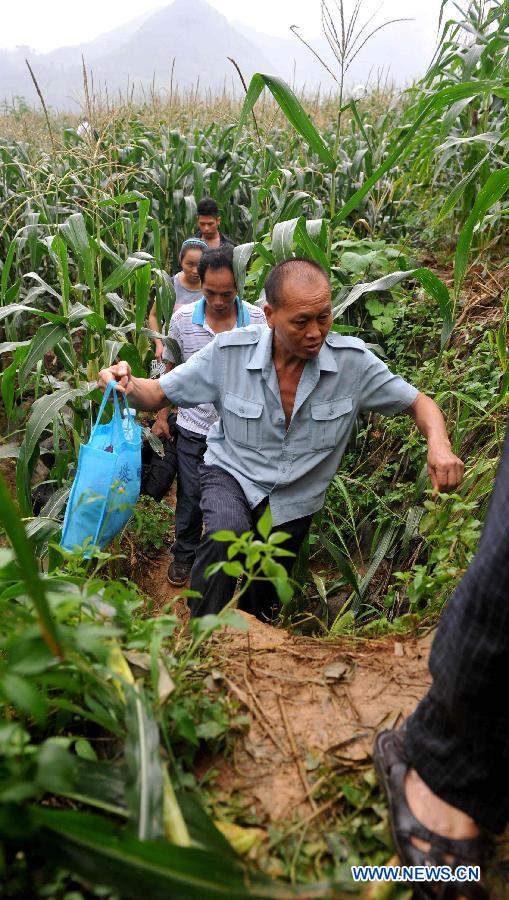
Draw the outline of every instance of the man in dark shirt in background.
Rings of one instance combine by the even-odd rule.
[[[234,241],[228,236],[220,232],[219,228],[221,220],[218,206],[215,200],[206,197],[199,201],[197,208],[197,222],[198,230],[196,234],[199,238],[207,243],[209,249],[215,249],[228,245],[234,247]]]

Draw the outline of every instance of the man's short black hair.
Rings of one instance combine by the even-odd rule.
[[[285,279],[291,276],[307,281],[313,279],[316,275],[320,275],[329,283],[329,277],[326,271],[318,262],[306,258],[296,257],[279,263],[272,269],[267,278],[264,285],[267,304],[274,308],[279,305],[281,293]]]
[[[205,197],[200,200],[197,206],[197,216],[211,216],[216,218],[219,217],[219,209],[216,201],[209,197]]]
[[[224,245],[215,249],[210,249],[204,252],[198,264],[198,272],[202,283],[208,269],[215,271],[225,268],[230,270],[235,277],[233,266],[233,248],[229,245]]]

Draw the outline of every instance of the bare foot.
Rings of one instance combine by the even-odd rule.
[[[448,804],[432,792],[415,770],[410,769],[406,778],[405,789],[407,802],[412,812],[418,820],[430,830],[445,837],[456,839],[468,839],[478,837],[479,829],[474,820],[462,811]],[[424,844],[422,849],[427,848]]]
[[[480,832],[474,820],[462,811],[448,804],[432,792],[415,770],[411,769],[407,775],[405,783],[406,798],[411,811],[418,820],[431,831],[442,836],[453,839],[468,839],[477,837]],[[430,845],[416,837],[412,837],[412,843],[419,849],[426,852]],[[455,860],[446,857],[447,864],[453,864]]]

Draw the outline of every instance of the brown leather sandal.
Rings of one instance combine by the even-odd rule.
[[[407,803],[405,791],[405,781],[407,773],[411,767],[406,754],[403,730],[379,732],[375,740],[373,759],[379,780],[384,789],[388,804],[391,832],[401,865],[412,866],[448,866],[454,871],[459,866],[482,866],[485,844],[483,837],[459,840],[446,838],[431,831],[414,816]],[[483,882],[439,882],[431,881],[414,883],[415,896],[427,900],[452,900],[461,896],[473,900],[488,900],[489,894]],[[414,845],[411,838],[417,838],[430,845],[425,852]]]

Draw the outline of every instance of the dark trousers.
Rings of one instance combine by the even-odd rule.
[[[203,597],[189,600],[192,617],[218,613],[232,598],[236,587],[236,579],[220,571],[206,579],[204,574],[207,566],[227,559],[227,551],[229,544],[212,540],[211,535],[220,530],[230,530],[238,535],[255,530],[256,524],[267,504],[267,499],[253,509],[250,508],[242,488],[236,480],[220,467],[202,465],[200,469],[201,481],[201,502],[204,524],[204,535],[197,551],[191,575],[191,589],[201,592]],[[279,607],[277,592],[269,582],[254,582],[241,599],[238,607],[260,618],[270,618]],[[279,525],[277,530],[288,532],[291,536],[283,545],[284,549],[297,553],[309,529],[312,517],[307,516]],[[295,557],[277,557],[289,573],[295,561]]]
[[[177,425],[177,437],[176,441],[177,457],[177,497],[175,517],[175,541],[171,548],[174,556],[190,564],[194,562],[196,551],[201,539],[202,529],[202,515],[200,505],[200,479],[198,470],[206,450],[206,437],[190,431]]]
[[[410,762],[431,789],[446,802],[466,812],[481,826],[495,832],[501,832],[509,820],[509,698],[508,691],[509,655],[509,438],[507,432],[503,452],[484,528],[476,555],[463,579],[446,606],[432,647],[430,662],[433,684],[408,723],[406,746]]]

